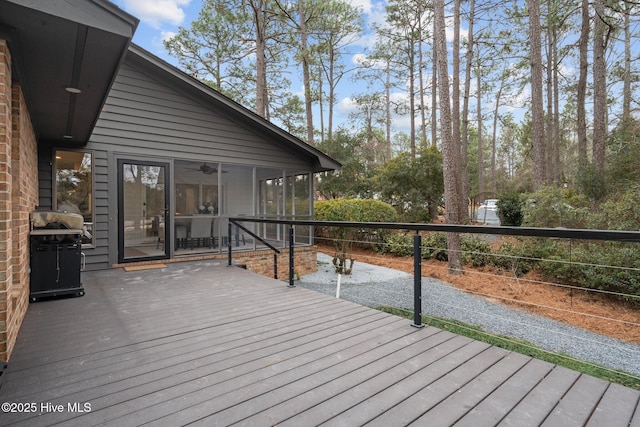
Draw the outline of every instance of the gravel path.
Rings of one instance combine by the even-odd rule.
[[[548,350],[571,355],[578,359],[625,371],[640,377],[640,346],[627,343],[546,318],[491,302],[465,293],[444,282],[426,276],[422,281],[423,305],[423,313],[436,316],[458,320],[482,327],[485,331],[526,340]],[[413,276],[403,272],[383,267],[356,262],[351,276],[342,276],[340,298],[372,307],[384,305],[413,309]],[[330,256],[318,253],[318,271],[302,277],[296,285],[331,295],[336,295],[337,276],[333,267]]]

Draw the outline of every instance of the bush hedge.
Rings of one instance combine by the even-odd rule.
[[[461,248],[463,252],[463,263],[475,266],[482,266],[487,264],[489,259],[490,247],[488,242],[477,236],[463,235],[461,241]],[[422,233],[422,244],[421,259],[433,259],[441,261],[448,261],[448,255],[446,234],[439,232],[431,232],[427,233]],[[413,233],[393,233],[386,239],[386,243],[379,246],[385,249],[378,252],[389,253],[397,256],[408,257],[413,256]]]
[[[521,226],[523,221],[523,204],[519,194],[511,194],[500,198],[496,204],[501,225],[506,226]]]
[[[354,222],[398,222],[398,216],[396,210],[390,205],[380,201],[369,199],[335,199],[337,200],[317,201],[314,206],[315,219],[319,221]],[[351,274],[354,261],[351,255],[352,246],[358,242],[364,242],[374,245],[385,241],[389,231],[382,229],[362,229],[339,227],[316,227],[316,236],[332,239],[336,250],[333,262],[337,272],[341,274]]]

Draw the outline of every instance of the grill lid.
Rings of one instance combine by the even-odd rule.
[[[34,228],[47,229],[69,229],[82,230],[84,225],[84,219],[82,215],[72,213],[49,211],[36,211],[31,213],[31,222]]]

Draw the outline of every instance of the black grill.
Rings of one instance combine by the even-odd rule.
[[[30,264],[31,268],[30,285],[30,298],[32,302],[42,298],[47,298],[66,295],[83,296],[84,292],[80,277],[82,259],[83,255],[81,251],[82,219],[81,215],[53,212],[33,212],[31,220],[32,228],[30,238]]]

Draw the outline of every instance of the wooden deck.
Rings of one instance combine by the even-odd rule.
[[[174,263],[163,269],[126,272],[120,269],[83,273],[84,297],[39,302],[31,305],[0,389],[0,401],[27,404],[35,413],[0,413],[0,425],[46,426],[59,423],[70,426],[110,425],[125,426],[148,424],[163,426],[194,425],[303,426],[319,425],[346,426],[459,425],[640,426],[639,392],[431,327],[416,330],[408,320],[300,288],[288,288],[286,284],[241,269],[204,262]]]

